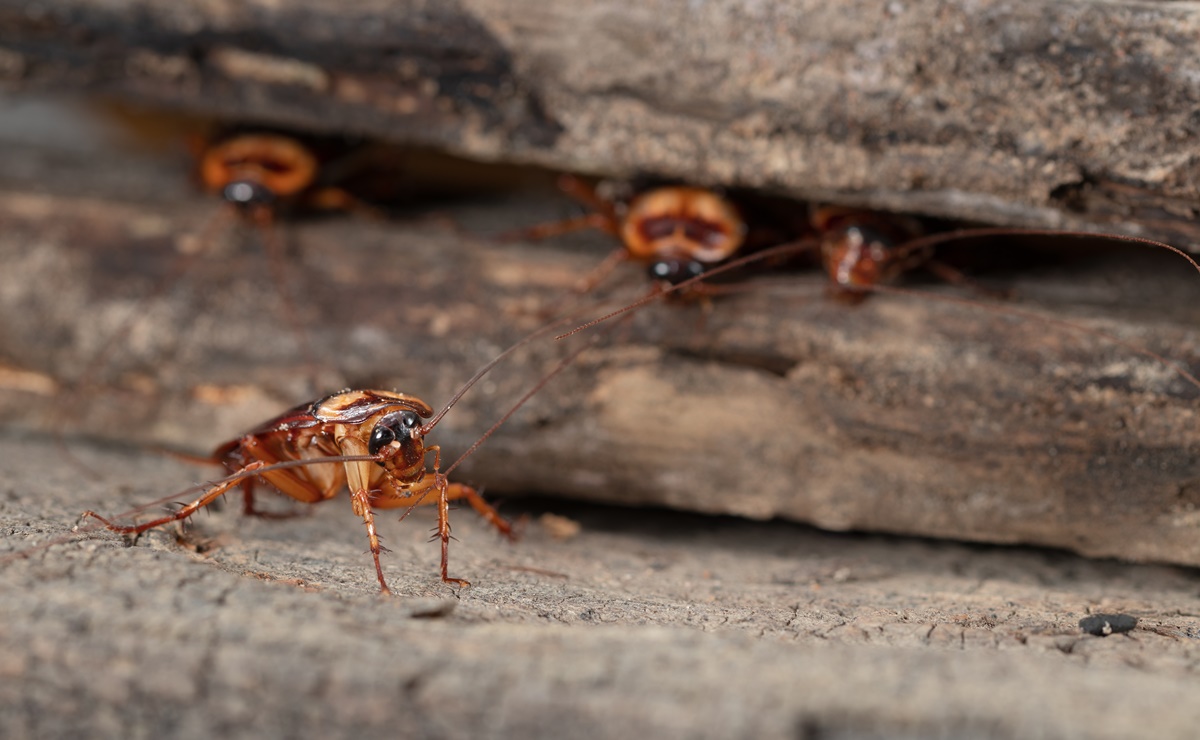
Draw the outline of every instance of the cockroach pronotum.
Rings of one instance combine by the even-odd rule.
[[[197,147],[197,174],[202,186],[210,192],[218,194],[257,224],[269,223],[284,208],[314,211],[350,210],[358,200],[337,185],[337,173],[346,168],[330,166],[330,157],[320,157],[315,149],[297,137],[276,132],[246,131],[219,136]],[[344,160],[349,153],[340,155]]]

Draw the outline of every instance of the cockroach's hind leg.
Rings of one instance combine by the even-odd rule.
[[[447,484],[447,500],[454,500],[465,499],[472,509],[500,532],[504,536],[511,541],[516,541],[517,537],[512,523],[500,515],[496,508],[489,504],[476,488],[463,484]]]

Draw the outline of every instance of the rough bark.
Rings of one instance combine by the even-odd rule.
[[[1188,245],[1198,244],[1195,111],[1200,103],[1194,51],[1200,17],[1188,3],[985,2],[773,2],[650,0],[633,6],[616,0],[549,5],[539,0],[501,0],[256,4],[209,2],[54,0],[33,6],[11,0],[0,4],[0,76],[12,87],[35,90],[82,88],[213,115],[437,146],[478,158],[542,163],[556,168],[620,176],[647,172],[701,183],[751,186],[817,199],[1009,224],[1095,227],[1141,233]]]

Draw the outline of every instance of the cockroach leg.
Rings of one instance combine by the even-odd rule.
[[[91,510],[83,512],[81,518],[95,518],[105,525],[109,530],[122,534],[140,534],[150,529],[173,522],[187,519],[201,509],[213,503],[237,483],[241,479],[233,478],[220,483],[212,487],[199,497],[172,514],[138,525],[125,526],[116,524]],[[264,463],[257,462],[247,465],[237,473],[241,474],[248,474],[265,467]]]

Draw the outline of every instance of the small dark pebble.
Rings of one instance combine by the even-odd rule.
[[[1084,632],[1098,636],[1107,636],[1111,634],[1128,632],[1135,628],[1139,619],[1131,615],[1123,614],[1096,614],[1084,618],[1079,621],[1079,626]]]

